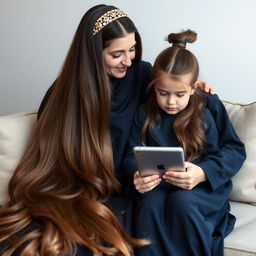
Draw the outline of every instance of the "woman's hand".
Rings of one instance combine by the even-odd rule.
[[[206,181],[206,176],[202,168],[196,165],[189,162],[185,162],[185,165],[186,171],[184,172],[169,170],[167,170],[163,176],[163,179],[167,182],[181,188],[189,190],[193,189],[195,186],[201,182]]]
[[[151,191],[154,188],[161,182],[161,177],[160,179],[159,175],[153,175],[145,177],[140,177],[140,175],[138,171],[136,171],[134,175],[134,182],[133,180],[136,189],[139,193],[143,193]]]
[[[204,92],[209,93],[212,95],[214,95],[214,88],[210,87],[208,83],[201,80],[198,80],[196,83],[196,85],[200,90]]]

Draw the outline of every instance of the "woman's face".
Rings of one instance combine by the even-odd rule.
[[[126,75],[127,69],[127,68],[131,66],[132,62],[132,61],[135,57],[135,46],[136,48],[135,34],[133,33],[128,33],[123,37],[111,40],[109,45],[103,51],[103,58],[106,70],[108,75],[112,77],[118,78],[122,78]]]

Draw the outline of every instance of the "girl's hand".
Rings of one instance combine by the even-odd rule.
[[[186,172],[175,171],[171,170],[167,170],[163,176],[163,179],[167,182],[181,188],[189,190],[193,189],[196,185],[204,181],[207,179],[205,174],[202,168],[196,165],[189,162],[185,162],[185,164]]]
[[[204,92],[209,93],[212,95],[214,95],[214,88],[210,87],[208,83],[201,80],[198,80],[196,83],[196,85],[200,90]]]
[[[144,193],[150,191],[154,188],[161,182],[161,177],[160,179],[159,175],[153,175],[145,177],[140,177],[140,175],[138,171],[136,171],[134,175],[134,182],[133,180],[136,190],[140,193]]]

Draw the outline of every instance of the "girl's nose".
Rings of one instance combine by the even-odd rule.
[[[175,97],[171,95],[168,97],[168,105],[172,105],[175,104]]]

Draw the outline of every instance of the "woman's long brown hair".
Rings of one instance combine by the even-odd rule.
[[[111,145],[109,122],[111,93],[102,58],[102,43],[99,38],[94,40],[88,33],[92,33],[92,14],[99,13],[93,17],[95,21],[101,14],[97,9],[104,9],[104,5],[100,5],[84,16],[79,26],[59,76],[55,83],[50,97],[33,133],[24,155],[16,169],[9,185],[9,193],[10,199],[0,211],[0,231],[1,255],[10,256],[14,252],[22,256],[54,256],[75,255],[78,244],[85,246],[91,250],[94,255],[132,255],[132,246],[145,245],[146,241],[132,239],[126,234],[113,213],[104,203],[115,192],[119,190],[120,185],[115,177]]]
[[[198,62],[195,56],[189,51],[185,49],[187,43],[191,43],[196,40],[197,34],[190,30],[179,33],[175,33],[169,34],[167,40],[174,45],[166,49],[159,54],[155,62],[153,69],[153,79],[149,87],[150,95],[147,104],[147,116],[142,129],[142,139],[144,144],[146,144],[145,137],[146,132],[153,128],[155,126],[159,125],[161,120],[159,111],[159,107],[156,100],[154,89],[162,75],[164,73],[168,74],[172,79],[179,81],[184,75],[191,75],[191,81],[190,85],[193,89],[198,78],[199,70]],[[190,98],[188,106],[178,114],[173,125],[174,131],[180,143],[181,147],[183,147],[186,161],[191,161],[203,153],[206,141],[203,129],[204,124],[202,122],[202,110],[205,105],[205,98],[199,91],[195,90],[195,93]]]

